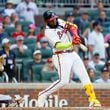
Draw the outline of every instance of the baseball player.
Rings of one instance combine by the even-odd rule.
[[[48,40],[50,44],[53,48],[53,58],[52,56],[53,62],[58,71],[59,79],[52,84],[51,86],[44,90],[39,93],[38,98],[38,106],[40,107],[44,107],[45,102],[48,96],[62,87],[70,82],[71,71],[73,74],[73,71],[78,76],[82,83],[86,93],[88,97],[89,105],[90,106],[101,106],[100,102],[97,100],[95,95],[93,87],[90,81],[89,77],[83,64],[80,57],[78,55],[74,50],[74,46],[77,45],[79,45],[81,42],[79,37],[77,33],[77,26],[68,22],[66,22],[61,19],[53,12],[48,10],[44,12],[43,16],[46,23],[45,36]]]

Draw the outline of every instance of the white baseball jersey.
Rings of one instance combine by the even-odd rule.
[[[53,60],[53,62],[55,66],[58,71],[59,79],[56,81],[46,89],[40,92],[39,95],[43,97],[49,96],[49,95],[57,90],[70,82],[71,78],[71,73],[76,73],[76,74],[79,78],[83,84],[83,85],[88,84],[90,84],[90,80],[83,63],[80,58],[75,51],[70,51],[72,52],[62,52],[59,54],[54,54],[52,58]],[[45,34],[45,35],[50,43],[52,45],[53,49],[54,52],[59,51],[55,48],[54,47],[57,42],[66,43],[71,42],[72,38],[69,32],[66,32],[64,28],[65,24],[64,20],[58,19],[59,25],[57,28],[51,29],[48,27],[46,27]],[[73,48],[74,47],[71,47],[66,50],[69,50]]]
[[[46,36],[50,44],[53,48],[53,52],[59,51],[54,48],[54,47],[57,42],[66,43],[68,43],[72,41],[72,39],[71,35],[69,31],[66,31],[65,27],[64,29],[65,23],[66,22],[60,19],[58,19],[59,26],[58,27],[53,29],[48,27],[47,25],[46,27],[45,34],[45,38]],[[65,49],[66,50],[70,50],[74,47],[69,47],[71,48]]]

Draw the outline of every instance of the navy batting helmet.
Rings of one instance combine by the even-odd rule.
[[[44,20],[47,22],[49,22],[59,17],[55,14],[56,13],[49,10],[47,11],[45,11],[43,15]]]

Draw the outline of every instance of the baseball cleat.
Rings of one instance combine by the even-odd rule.
[[[94,99],[92,100],[91,101],[89,104],[89,107],[101,107],[101,103],[96,99]]]
[[[47,98],[46,96],[40,95],[42,96],[38,96],[38,107],[44,107],[45,102]]]

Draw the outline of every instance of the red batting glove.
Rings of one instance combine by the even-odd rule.
[[[77,32],[77,28],[75,27],[71,27],[70,30],[71,34],[72,32],[73,38],[72,43],[73,45],[77,45],[81,43],[80,37],[79,36]]]
[[[81,43],[81,41],[78,35],[77,36],[73,36],[72,44],[75,45],[77,45]]]
[[[77,32],[77,28],[73,26],[70,25],[69,22],[66,22],[65,26],[64,27],[65,29],[70,31],[73,36],[72,44],[75,45],[77,45],[81,43],[80,37],[79,36]]]

